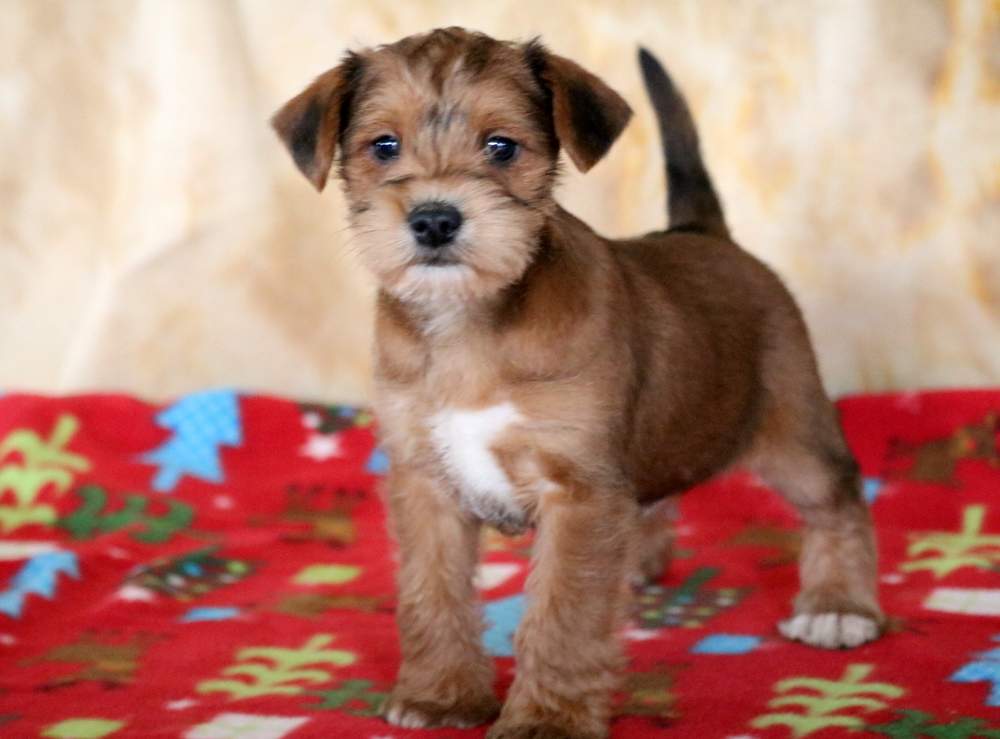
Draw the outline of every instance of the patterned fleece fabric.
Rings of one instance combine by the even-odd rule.
[[[413,731],[387,725],[376,714],[398,666],[392,549],[377,488],[388,462],[375,446],[370,415],[364,409],[303,403],[224,391],[189,395],[161,408],[118,395],[46,398],[13,393],[0,397],[0,737],[245,739],[481,737],[486,729]],[[630,663],[616,699],[612,738],[785,739],[791,737],[1000,738],[1000,390],[853,397],[838,404],[849,440],[860,462],[879,537],[881,598],[891,623],[883,639],[855,650],[827,651],[785,641],[775,631],[797,589],[796,558],[800,541],[790,509],[774,494],[741,475],[719,479],[682,497],[677,556],[664,579],[639,591],[624,637]],[[508,538],[486,531],[478,580],[487,627],[482,640],[497,662],[497,692],[506,693],[515,670],[511,638],[525,605],[523,587],[530,556],[531,536]]]

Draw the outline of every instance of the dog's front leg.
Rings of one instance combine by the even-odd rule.
[[[625,490],[594,489],[582,484],[569,483],[545,489],[539,501],[533,567],[527,583],[528,608],[516,636],[517,674],[498,722],[489,730],[488,739],[598,739],[607,735],[611,696],[623,661],[618,632],[628,598],[627,582],[631,564],[630,538],[635,532],[637,513],[635,503]]]
[[[481,645],[482,624],[473,579],[478,558],[479,524],[464,514],[436,481],[417,471],[394,467],[387,484],[391,519],[399,547],[398,599],[397,618],[403,660],[396,683],[382,711],[388,722],[407,728],[446,726],[469,727],[491,721],[499,711],[499,703],[493,692],[493,664]]]

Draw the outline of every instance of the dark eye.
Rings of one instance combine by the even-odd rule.
[[[518,143],[509,138],[501,136],[490,136],[486,142],[486,153],[489,160],[496,163],[506,163],[512,160],[515,156],[518,150]]]
[[[372,150],[376,158],[381,161],[388,161],[399,157],[400,149],[400,142],[396,137],[389,135],[385,135],[379,137],[372,142]]]

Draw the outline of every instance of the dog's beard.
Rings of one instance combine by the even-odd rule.
[[[477,300],[489,293],[489,280],[485,280],[467,265],[460,263],[440,266],[434,265],[416,264],[405,269],[400,279],[389,287],[392,293],[404,301],[443,306]]]
[[[450,309],[456,305],[488,299],[520,279],[535,256],[543,216],[538,212],[520,205],[488,183],[472,182],[445,189],[430,183],[414,187],[404,194],[393,192],[375,196],[352,221],[352,241],[359,255],[385,290],[404,301],[422,304],[431,309],[437,305]],[[438,260],[419,249],[402,215],[415,203],[435,200],[453,203],[463,215],[463,225],[454,243],[444,248]]]

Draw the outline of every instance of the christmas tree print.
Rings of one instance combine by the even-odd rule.
[[[951,682],[967,683],[986,682],[990,684],[990,690],[984,703],[989,706],[1000,707],[1000,646],[978,654],[975,659],[965,665],[949,678]],[[994,641],[1000,641],[1000,635],[992,637]]]
[[[362,679],[349,679],[342,682],[333,688],[322,691],[315,691],[309,694],[319,696],[324,700],[312,707],[318,710],[339,710],[358,716],[376,716],[388,693],[384,690],[373,690],[373,681]]]
[[[954,717],[948,722],[936,723],[935,717],[927,713],[914,710],[902,710],[897,712],[899,718],[894,722],[865,726],[868,731],[896,739],[919,739],[923,737],[934,739],[1000,739],[1000,726],[990,726],[980,719],[965,717]]]
[[[0,737],[185,737],[196,739],[240,739],[482,737],[489,727],[408,730],[386,724],[379,714],[401,658],[396,630],[395,545],[386,528],[381,482],[363,468],[376,440],[349,411],[304,409],[297,401],[238,396],[240,447],[211,443],[225,481],[218,485],[183,473],[170,495],[154,491],[150,483],[161,467],[136,462],[178,437],[181,426],[159,427],[155,416],[170,407],[98,396],[41,398],[20,394],[0,398],[1,509],[14,509],[22,490],[41,519],[0,532]],[[890,475],[874,510],[883,544],[880,590],[889,620],[886,638],[855,651],[825,651],[775,638],[774,623],[794,593],[800,536],[779,508],[761,509],[755,482],[741,475],[688,495],[680,542],[691,554],[649,587],[635,584],[627,622],[622,624],[623,664],[608,707],[610,737],[737,739],[1000,739],[1000,559],[999,466],[964,454],[953,467],[956,489]],[[513,637],[525,602],[533,534],[506,537],[483,525],[484,554],[474,577],[488,650],[496,657],[496,697],[508,695],[518,670]],[[891,399],[849,401],[846,427],[868,474],[900,472],[885,465],[892,434],[917,441],[950,435],[961,423],[978,422],[1000,402],[996,392],[966,412],[950,399],[926,405],[927,424]],[[298,453],[310,434],[336,436],[344,456],[319,463]],[[303,423],[305,412],[316,412],[316,428]]]
[[[156,415],[157,424],[174,432],[172,437],[159,447],[143,456],[140,461],[160,467],[152,479],[152,488],[159,492],[172,492],[183,476],[190,476],[214,483],[222,483],[225,478],[220,459],[221,446],[238,446],[243,442],[238,397],[234,392],[220,390],[197,393],[186,396]]]
[[[59,574],[64,574],[75,579],[80,577],[77,554],[73,552],[65,551],[51,551],[41,553],[31,558],[14,577],[9,587],[0,593],[0,612],[15,618],[20,617],[28,595],[35,594],[51,600],[54,597]]]
[[[495,656],[509,657],[514,655],[514,649],[513,638],[526,607],[526,596],[522,593],[514,595],[486,603],[483,608],[483,614],[487,627],[484,631],[482,637],[483,644],[488,654]]]
[[[767,705],[771,708],[782,708],[786,706],[800,707],[802,711],[784,711],[763,715],[754,719],[750,725],[756,728],[765,728],[782,724],[790,728],[794,737],[798,738],[826,728],[836,727],[853,730],[863,727],[865,722],[861,717],[843,712],[856,709],[866,712],[873,712],[887,707],[885,700],[901,697],[905,691],[897,686],[886,683],[862,682],[873,670],[873,666],[866,664],[852,664],[847,667],[841,680],[837,681],[808,677],[789,678],[778,682],[774,687],[775,693],[786,694],[771,700]]]
[[[135,494],[126,495],[124,506],[111,512],[106,489],[96,485],[86,485],[75,491],[82,500],[82,504],[68,516],[61,518],[58,523],[60,527],[69,531],[74,539],[89,539],[100,533],[112,532],[129,527],[131,537],[137,541],[150,544],[168,542],[175,533],[188,527],[194,518],[193,508],[184,502],[171,500],[167,503],[167,510],[158,515],[148,513],[149,499],[143,495]]]
[[[144,654],[157,638],[142,634],[130,638],[124,642],[114,641],[86,631],[76,642],[55,647],[30,662],[54,662],[75,663],[81,666],[71,673],[54,679],[46,687],[50,689],[87,682],[100,683],[107,687],[118,687],[133,681]]]
[[[302,648],[253,647],[240,650],[236,655],[238,663],[221,671],[223,675],[244,677],[248,679],[219,679],[203,681],[195,687],[199,693],[223,692],[230,694],[230,700],[238,700],[267,695],[294,695],[304,693],[305,687],[300,683],[321,684],[330,680],[332,676],[327,670],[315,667],[321,664],[340,666],[350,665],[356,661],[356,655],[348,651],[325,649],[333,640],[332,635],[318,634],[310,638]]]
[[[907,556],[912,559],[900,565],[900,570],[906,572],[925,570],[932,571],[937,579],[965,567],[973,567],[983,570],[989,570],[1000,561],[1000,534],[986,534],[982,532],[986,510],[984,505],[971,505],[963,509],[961,531],[956,533],[943,531],[911,535],[913,540],[907,549]]]
[[[80,455],[69,452],[65,449],[78,429],[80,423],[73,415],[60,415],[47,440],[28,428],[11,431],[0,443],[0,535],[29,524],[49,525],[55,522],[57,515],[54,505],[38,501],[42,494],[48,490],[57,495],[62,495],[70,488],[77,474],[90,470],[90,462]]]
[[[965,460],[981,460],[996,468],[1000,463],[1000,450],[997,445],[997,435],[1000,431],[1000,414],[991,411],[979,422],[960,426],[947,436],[918,443],[913,443],[898,439],[891,440],[888,457],[891,464],[900,459],[904,464],[899,476],[915,481],[953,486],[957,486],[956,469],[959,462]]]

